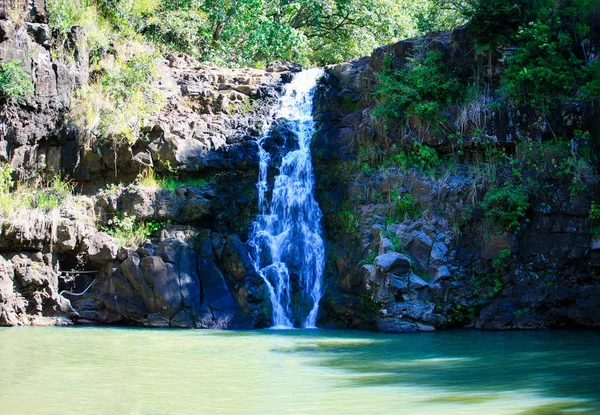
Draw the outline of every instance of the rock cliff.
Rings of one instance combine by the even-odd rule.
[[[459,77],[469,78],[478,66],[477,56],[466,27],[451,32],[437,33],[379,48],[369,57],[328,67],[316,98],[318,130],[313,145],[318,186],[317,195],[324,210],[328,244],[327,292],[323,302],[322,325],[399,332],[427,331],[436,328],[468,326],[483,329],[527,329],[551,327],[598,327],[600,323],[600,287],[598,277],[598,237],[593,236],[589,214],[591,201],[598,195],[597,178],[591,178],[577,195],[569,188],[569,181],[535,177],[540,172],[520,170],[516,173],[540,182],[544,190],[533,197],[522,229],[502,232],[492,229],[481,204],[491,182],[478,168],[495,164],[485,157],[486,148],[496,148],[504,154],[514,154],[518,138],[538,142],[560,131],[572,136],[575,129],[595,128],[596,112],[567,103],[545,123],[541,123],[530,108],[494,105],[467,108],[456,105],[445,110],[443,129],[412,116],[405,125],[399,120],[384,120],[373,115],[375,86],[386,61],[394,71],[404,66],[416,47],[440,51],[447,66],[453,68]],[[401,167],[402,150],[412,147],[437,149],[435,153],[462,161],[425,170],[416,167]],[[489,68],[492,78],[503,71],[503,61],[497,60]],[[460,134],[461,142],[451,141]],[[497,175],[504,174],[498,165]]]
[[[271,118],[271,109],[276,102],[281,84],[289,80],[298,67],[291,65],[272,65],[265,70],[208,67],[177,53],[157,62],[159,76],[152,82],[165,101],[163,108],[144,125],[141,138],[132,145],[126,141],[106,142],[89,140],[67,117],[75,90],[86,85],[91,75],[85,32],[75,27],[69,37],[68,46],[77,59],[69,63],[56,57],[57,41],[47,23],[43,2],[33,2],[25,12],[24,22],[15,23],[5,11],[0,17],[0,64],[18,60],[34,82],[35,93],[16,104],[3,106],[0,158],[11,165],[16,180],[60,174],[73,180],[77,195],[50,211],[23,209],[13,218],[2,218],[0,292],[0,325],[43,324],[131,324],[162,327],[245,328],[269,326],[270,306],[262,279],[255,273],[243,240],[256,210],[257,138]],[[114,217],[134,217],[138,223],[157,223],[164,229],[136,249],[121,247],[115,238],[101,231]],[[176,172],[182,182],[175,189],[129,186],[148,167],[157,172]]]
[[[15,180],[62,175],[73,181],[77,193],[50,210],[23,209],[0,220],[0,325],[53,324],[115,324],[160,327],[220,328],[256,328],[271,325],[271,306],[264,282],[254,269],[245,243],[250,223],[257,212],[258,159],[256,139],[270,121],[281,87],[300,68],[282,63],[260,69],[225,69],[203,65],[182,54],[173,53],[157,61],[159,75],[151,82],[164,99],[164,106],[145,123],[136,142],[90,140],[69,118],[75,91],[89,83],[92,73],[85,31],[74,27],[66,42],[75,60],[58,60],[56,38],[48,25],[43,0],[28,3],[23,21],[12,21],[5,9],[0,10],[0,64],[20,60],[35,85],[35,93],[14,105],[4,105],[0,120],[0,161],[11,164]],[[594,123],[598,113],[566,103],[550,122],[541,122],[528,107],[447,107],[444,128],[438,129],[416,116],[405,124],[373,117],[373,91],[385,61],[400,69],[418,44],[441,52],[447,65],[459,70],[457,75],[468,80],[479,63],[467,30],[462,28],[450,33],[439,33],[378,48],[370,57],[328,67],[317,92],[315,118],[319,127],[312,142],[318,200],[324,213],[328,261],[324,277],[326,287],[318,325],[405,333],[463,326],[485,329],[525,329],[551,327],[598,327],[600,323],[600,241],[591,233],[590,203],[598,194],[597,181],[590,179],[587,187],[573,196],[566,181],[542,178],[543,190],[530,201],[523,228],[504,232],[493,231],[480,204],[490,185],[480,171],[488,146],[515,154],[517,135],[537,140],[555,133],[550,124],[570,134]],[[443,155],[460,154],[463,162],[426,171],[388,160],[414,141]],[[107,232],[116,217],[156,225],[156,232],[133,248],[125,246]],[[140,185],[139,175],[149,169],[160,174],[178,173],[179,183],[172,187]],[[285,146],[285,126],[280,126],[265,145],[277,161],[277,148]],[[503,70],[502,61],[494,61],[489,71],[490,83]],[[459,145],[451,139],[453,130],[464,138]]]

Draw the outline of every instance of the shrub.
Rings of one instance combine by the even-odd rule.
[[[392,71],[392,61],[389,57],[384,60],[384,70],[379,76],[379,83],[376,87],[375,93],[378,103],[372,114],[386,119],[395,119],[401,117],[406,117],[415,114],[426,120],[441,118],[439,111],[459,100],[462,95],[462,89],[458,80],[452,73],[445,61],[441,52],[436,50],[427,51],[422,48],[417,48],[414,56],[401,68],[397,71]]]
[[[201,178],[189,178],[185,180],[181,180],[176,177],[172,175],[170,175],[163,179],[162,179],[160,184],[161,188],[170,190],[174,191],[178,188],[189,186],[197,187],[204,186],[208,184],[208,180]]]
[[[366,264],[370,265],[374,264],[374,262],[377,256],[377,252],[373,251],[369,253],[369,254],[366,258],[360,261],[359,264],[362,265]]]
[[[117,239],[118,243],[123,246],[139,246],[156,231],[164,227],[164,226],[170,222],[164,222],[152,221],[145,223],[138,221],[135,216],[128,216],[127,213],[121,214],[117,212],[117,215],[108,221],[108,227],[104,227],[103,230]]]
[[[58,208],[72,195],[73,187],[71,183],[62,179],[57,175],[52,178],[52,179],[48,186],[36,189],[32,196],[32,202],[31,204],[33,208],[38,208],[47,211]]]
[[[107,49],[110,43],[111,33],[97,9],[94,2],[87,0],[46,0],[46,6],[48,13],[49,24],[58,34],[60,39],[64,40],[70,34],[73,27],[78,26],[85,28],[91,57],[96,56],[98,49]]]
[[[399,221],[403,221],[407,217],[414,220],[421,216],[421,210],[416,199],[411,194],[407,193],[400,196],[396,191],[391,193],[394,200],[395,220]]]
[[[593,202],[590,209],[590,217],[592,220],[592,232],[596,235],[600,235],[600,202]]]
[[[557,106],[563,98],[572,96],[583,79],[583,62],[576,58],[572,51],[574,46],[573,38],[567,33],[559,33],[556,28],[561,24],[555,15],[546,20],[533,22],[522,28],[517,35],[520,45],[513,54],[507,58],[508,67],[502,79],[502,91],[508,94],[518,103],[530,104],[544,112],[548,112]]]
[[[32,210],[36,209],[45,212],[58,208],[62,205],[72,196],[73,188],[71,183],[64,180],[58,175],[52,178],[49,183],[29,182],[15,183],[12,178],[13,171],[9,165],[0,166],[0,215],[7,218],[15,218],[19,216],[26,210]]]
[[[20,100],[26,97],[34,94],[35,90],[31,77],[23,68],[23,62],[16,60],[11,61],[0,65],[1,69],[0,74],[0,93],[5,100]]]
[[[358,213],[345,205],[343,208],[335,212],[335,220],[337,229],[341,229],[343,233],[350,235],[355,235],[357,231],[360,222]]]
[[[485,216],[490,222],[492,229],[500,232],[504,231],[517,230],[520,226],[529,206],[529,197],[524,186],[520,185],[505,184],[504,186],[492,188],[487,192],[481,205],[482,208],[485,212]]]
[[[47,0],[46,5],[48,13],[49,25],[60,33],[67,35],[71,32],[72,27],[81,25],[83,18],[87,11],[86,2],[79,0]]]
[[[367,292],[362,295],[359,300],[360,307],[362,312],[366,314],[372,314],[372,315],[380,313],[383,306],[382,303],[375,298],[372,293]]]
[[[208,180],[201,178],[189,178],[181,181],[176,175],[170,173],[165,176],[161,177],[155,173],[154,169],[148,168],[138,175],[137,180],[137,184],[142,187],[154,189],[165,189],[174,191],[178,188],[189,186],[193,186],[198,187],[208,185]]]
[[[413,168],[421,170],[428,170],[440,165],[441,161],[436,150],[424,144],[422,144],[417,141],[412,141],[412,147],[406,150],[397,151],[392,150],[385,160],[382,161],[382,164],[389,167],[394,165],[406,170]]]
[[[100,81],[77,91],[70,115],[71,120],[83,130],[87,135],[105,141],[135,143],[139,137],[141,128],[146,120],[162,107],[162,96],[151,82],[155,75],[156,69],[154,62],[155,56],[148,54],[140,54],[129,59],[118,58],[111,63],[105,63],[104,74]]]
[[[484,1],[477,1],[465,11],[469,18],[469,31],[476,40],[479,49],[486,49],[501,44],[507,44],[513,41],[520,27],[535,19],[539,12],[551,6],[551,0],[488,0]]]
[[[209,27],[208,16],[204,12],[194,9],[188,10],[165,10],[156,14],[155,18],[144,28],[143,32],[147,37],[155,42],[166,44],[176,50],[196,56],[201,56],[210,44]]]

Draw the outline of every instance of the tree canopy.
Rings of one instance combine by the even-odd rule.
[[[51,20],[55,27],[65,31],[72,25],[82,25],[83,16],[96,16],[118,33],[128,35],[140,35],[153,41],[158,45],[184,52],[203,60],[229,66],[259,66],[278,60],[294,61],[307,65],[316,64],[323,65],[370,54],[375,47],[434,29],[447,29],[461,22],[462,17],[454,5],[439,6],[438,0],[172,0],[48,0]],[[85,23],[98,27],[97,22],[90,22],[89,17]],[[96,13],[88,13],[91,7]]]

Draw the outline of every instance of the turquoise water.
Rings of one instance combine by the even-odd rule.
[[[583,331],[497,332],[453,331],[394,336],[361,332],[312,330],[232,332],[194,330],[154,330],[115,328],[26,328],[0,328],[0,414],[385,414],[600,414],[600,333]]]

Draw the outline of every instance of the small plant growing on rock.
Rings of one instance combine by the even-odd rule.
[[[593,225],[592,231],[595,235],[600,236],[600,202],[593,202],[590,209],[590,217],[592,220],[592,227]]]
[[[380,82],[376,88],[376,93],[379,103],[373,115],[386,119],[395,119],[415,114],[426,120],[441,118],[440,110],[454,102],[457,98],[462,96],[460,84],[458,80],[451,72],[441,52],[436,50],[427,51],[421,46],[416,52],[414,56],[404,67],[397,71],[392,70],[392,59],[384,59],[384,71],[379,77]]]
[[[359,302],[360,302],[361,311],[366,314],[378,314],[382,308],[382,304],[374,298],[372,293],[367,292],[363,294],[360,298]]]
[[[143,243],[152,232],[150,230],[147,225],[138,222],[136,216],[130,216],[126,213],[122,214],[117,213],[116,216],[108,220],[109,227],[104,228],[103,230],[117,239],[118,243],[123,246],[137,246]]]
[[[375,260],[377,256],[377,252],[373,251],[374,252],[370,252],[368,256],[365,259],[361,260],[359,264],[362,265],[370,265],[374,264]]]
[[[421,215],[421,210],[415,197],[408,193],[406,193],[400,196],[397,191],[392,191],[392,197],[394,200],[394,207],[395,215],[389,218],[395,221],[403,221],[407,217],[414,220],[419,218]]]
[[[16,60],[11,61],[0,65],[0,93],[6,101],[17,101],[31,95],[35,92],[35,89],[30,76],[23,68],[23,62]]]
[[[347,207],[343,207],[342,209],[336,212],[336,221],[339,228],[344,233],[350,235],[354,234],[356,232],[360,222],[359,219],[359,215],[353,210]]]
[[[43,212],[47,212],[58,208],[72,197],[73,187],[71,183],[63,179],[58,175],[53,177],[49,182],[35,181],[15,183],[12,178],[13,171],[9,165],[0,166],[0,215],[10,219],[21,215],[26,210],[30,211],[36,210]]]
[[[156,73],[155,56],[148,54],[138,54],[128,59],[119,57],[112,62],[103,63],[104,75],[99,81],[77,91],[70,115],[71,121],[75,124],[89,137],[93,137],[109,142],[134,144],[139,137],[141,128],[149,117],[161,108],[163,103],[162,96],[151,82]]]
[[[529,197],[524,186],[520,185],[505,184],[503,186],[490,189],[486,194],[481,206],[485,212],[485,216],[490,222],[492,229],[497,232],[512,231],[519,229],[530,205],[529,201]]]
[[[174,191],[179,188],[189,186],[196,187],[205,186],[210,182],[203,178],[188,178],[184,180],[179,179],[177,175],[170,173],[165,176],[159,176],[152,168],[147,168],[139,174],[136,181],[139,186],[142,187],[156,190],[163,189]]]

